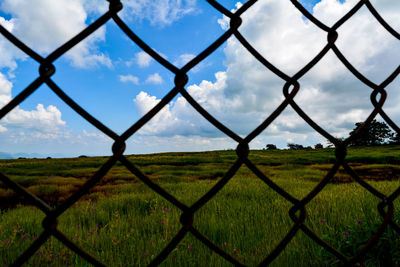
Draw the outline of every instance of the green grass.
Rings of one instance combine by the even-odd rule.
[[[179,220],[181,211],[148,188],[124,167],[118,163],[89,194],[59,217],[58,229],[77,244],[109,266],[146,266],[168,243],[181,228]],[[277,245],[288,232],[293,225],[288,213],[292,205],[255,176],[247,167],[242,166],[237,173],[217,195],[195,213],[194,226],[217,245],[246,265],[254,266],[261,262]],[[306,207],[307,216],[305,224],[321,238],[349,257],[355,254],[381,220],[377,207],[379,200],[351,179],[342,169],[336,175],[333,183],[328,184]],[[234,150],[196,153],[170,153],[128,156],[129,160],[168,192],[187,205],[193,204],[219,180],[236,159]],[[38,160],[0,160],[1,171],[53,205],[61,203],[71,194],[107,160],[103,157],[93,158]],[[331,149],[290,151],[285,150],[269,151],[251,151],[250,158],[264,174],[295,197],[302,198],[312,190],[332,166],[335,152]],[[22,200],[2,184],[0,188],[0,196],[3,207],[0,223],[0,263],[7,265],[14,261],[32,242],[41,232],[44,214],[36,208],[22,204]],[[375,148],[351,148],[348,152],[349,165],[375,188],[388,195],[399,187],[399,171],[400,150],[392,145]],[[339,264],[332,256],[300,231],[277,258],[271,266],[333,266]],[[164,261],[162,266],[232,266],[189,233]],[[30,260],[27,266],[89,266],[86,262],[54,238],[50,238]],[[379,258],[392,248],[392,259],[400,261],[399,249],[400,245],[399,237],[389,229],[381,243],[365,258],[366,266],[384,266]],[[400,224],[400,214],[397,210],[393,219]],[[379,249],[389,245],[380,255]],[[399,200],[395,200],[395,207],[399,207]]]

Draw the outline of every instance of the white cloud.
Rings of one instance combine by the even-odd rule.
[[[27,1],[11,1],[7,0],[1,2],[0,7],[2,11],[11,15],[11,19],[0,18],[1,25],[18,37],[29,46],[40,53],[48,53],[62,43],[66,41],[70,38],[85,26],[86,14],[81,5],[81,1],[37,1],[33,2]],[[52,105],[46,107],[40,103],[32,110],[26,110],[18,106],[1,119],[0,132],[7,132],[7,136],[3,136],[4,140],[7,140],[12,143],[23,142],[30,138],[45,139],[52,139],[60,137],[65,128],[66,122],[62,120],[62,115],[59,109]],[[93,58],[102,55],[98,54],[92,54],[93,49],[88,47],[88,45],[93,46],[96,39],[104,35],[104,30],[100,30],[92,39],[83,43],[67,56],[71,59],[73,64],[85,67],[96,64],[102,60],[104,64],[108,64],[106,58],[99,59]],[[23,60],[28,57],[4,38],[0,38],[0,69],[8,68],[8,77],[14,77],[13,71],[17,68],[17,64],[18,60]],[[12,100],[12,89],[13,85],[4,74],[0,72],[0,109]]]
[[[151,121],[151,122],[146,124],[140,131],[142,134],[149,135],[153,135],[167,131],[168,131],[168,124],[169,122],[173,123],[177,123],[177,118],[171,113],[170,108],[171,104],[167,104]],[[146,93],[142,91],[135,97],[133,101],[137,109],[141,115],[145,114],[149,111],[157,104],[161,101],[154,96],[151,96]],[[157,127],[153,126],[157,125]]]
[[[67,52],[66,56],[70,59],[73,66],[81,68],[92,68],[101,65],[111,68],[113,67],[112,61],[109,56],[99,51],[99,50],[96,46],[96,42],[103,41],[105,40],[105,27],[102,27],[88,37],[83,41],[78,44],[68,52]]]
[[[230,38],[224,51],[226,70],[216,74],[216,81],[203,81],[199,84],[188,86],[187,90],[205,109],[239,134],[246,135],[267,117],[284,99],[282,91],[284,81],[271,72],[261,64],[234,38]],[[288,1],[258,1],[243,14],[243,22],[239,30],[252,45],[268,60],[288,75],[293,75],[308,63],[326,44],[326,33],[304,18],[300,12]],[[301,88],[295,99],[296,103],[319,124],[334,136],[346,136],[358,121],[364,120],[373,109],[369,96],[372,91],[349,72],[337,58],[333,52],[329,52],[319,63],[300,80]],[[398,66],[400,56],[397,52],[400,47],[399,41],[386,32],[384,28],[377,22],[366,8],[362,8],[358,13],[338,29],[339,37],[336,44],[349,61],[365,75],[378,84]],[[268,128],[263,136],[269,136],[270,140],[292,140],[300,142],[319,142],[324,139],[300,118],[289,106]],[[218,130],[205,124],[197,123],[196,114],[183,98],[179,97],[163,109],[161,117],[168,118],[175,129],[179,129],[178,134],[183,134],[186,127],[186,135],[207,134],[218,135]],[[332,0],[323,0],[315,7],[314,12],[317,17],[324,17],[327,22],[333,23],[354,5],[355,0],[343,3]],[[400,4],[389,9],[376,0],[374,3],[384,18],[389,18],[393,25],[400,25],[400,17],[392,15],[400,10]],[[150,131],[140,133],[145,134],[171,135],[163,120],[159,120],[160,125],[156,123],[149,124]],[[384,107],[386,111],[396,110],[397,103],[391,99],[398,99],[396,91],[391,90],[392,97]],[[155,104],[156,98],[142,92],[142,97],[135,98],[135,104],[138,108],[151,98]],[[218,21],[223,28],[229,25],[226,17]],[[400,121],[399,112],[393,112],[394,120]],[[390,87],[397,88],[399,84],[398,80]],[[196,122],[195,126],[191,127],[192,122]]]
[[[17,65],[17,64],[16,60],[25,58],[26,56],[7,40],[3,37],[0,37],[0,68],[4,68],[5,67],[10,69],[11,71],[16,69]],[[12,32],[14,28],[14,19],[7,20],[2,17],[0,17],[0,24],[4,27],[9,31]]]
[[[7,79],[5,75],[3,75],[0,71],[0,108],[1,108],[5,105],[10,101],[11,101],[11,97],[12,83],[8,80]]]
[[[3,132],[8,129],[12,130],[19,129],[26,129],[35,131],[39,132],[52,133],[59,132],[61,128],[67,124],[61,118],[61,113],[55,106],[49,105],[46,109],[42,104],[38,104],[35,110],[29,111],[24,110],[17,106],[10,112],[1,120],[0,131]],[[0,72],[0,108],[6,105],[12,99],[11,97],[12,83],[6,79],[6,77]]]
[[[134,135],[127,143],[127,153],[133,153],[138,154],[145,153],[168,152],[196,151],[208,151],[212,150],[225,149],[233,149],[236,147],[235,142],[228,138],[224,137],[220,137],[214,138],[198,136],[187,136],[177,135],[165,137],[166,136],[142,136]]]
[[[0,133],[3,133],[8,131],[7,128],[3,127],[5,126],[0,125]]]
[[[103,139],[107,139],[107,138],[104,134],[96,132],[89,132],[85,130],[82,130],[83,135],[86,137],[98,138]]]
[[[189,136],[199,135],[200,133],[209,137],[217,137],[222,135],[215,132],[215,127],[199,115],[188,103],[183,97],[178,97],[175,102],[171,101],[151,120],[138,132],[142,135],[147,135],[172,136],[176,135]],[[188,92],[195,97],[198,98],[198,102],[210,112],[225,110],[225,116],[229,116],[229,105],[234,103],[228,102],[220,101],[222,96],[226,77],[224,71],[216,74],[217,80],[215,84],[204,80],[199,86],[195,85],[187,87]],[[161,101],[154,96],[152,96],[145,92],[141,91],[133,101],[136,108],[141,115],[145,114],[153,107]],[[242,127],[246,124],[242,122]]]
[[[72,138],[68,138],[71,139],[69,142],[74,142],[78,144],[80,144],[86,146],[95,143],[99,144],[110,143],[111,140],[101,132],[89,132],[86,130],[82,130],[82,132],[74,136],[74,138],[73,138],[75,141],[72,140]]]
[[[174,60],[174,65],[175,65],[180,68],[182,67],[192,60],[196,55],[192,54],[184,54],[180,55],[178,59],[175,62]]]
[[[171,102],[168,104],[155,116],[137,132],[142,136],[156,136],[171,137],[176,135],[189,136],[198,135],[199,133],[198,129],[200,128],[200,132],[212,132],[210,124],[199,116],[194,110],[187,106],[187,102],[180,96],[175,102]],[[132,100],[136,108],[141,115],[145,114],[161,101],[158,99],[142,91]],[[181,117],[181,111],[187,112]]]
[[[192,60],[192,59],[196,57],[196,55],[192,54],[183,54],[178,57],[178,59],[172,63],[176,66],[180,68],[182,67]],[[210,65],[210,62],[209,64],[205,64],[203,61],[201,62],[191,69],[192,72],[196,73],[198,72],[207,65]]]
[[[152,64],[153,59],[150,55],[143,51],[136,53],[134,58],[131,59],[126,62],[126,64],[129,68],[132,64],[136,63],[139,67],[144,68],[150,66],[151,62]],[[165,59],[167,59],[167,56],[164,54],[160,52],[156,51],[159,55]]]
[[[138,83],[139,85],[139,78],[135,76],[131,75],[119,75],[119,80],[122,82],[130,82],[137,85]]]
[[[215,74],[216,82],[214,83],[204,80],[198,85],[192,85],[188,87],[188,91],[191,95],[193,97],[205,108],[211,111],[215,111],[219,110],[224,107],[227,106],[235,105],[235,102],[227,99],[224,100],[223,95],[224,91],[226,88],[226,83],[227,77],[226,72],[218,72]]]
[[[161,84],[163,83],[163,79],[162,78],[158,73],[154,73],[154,74],[148,76],[147,80],[146,78],[146,83],[157,84]]]
[[[156,0],[152,1],[144,0],[126,0],[122,2],[124,6],[124,10],[122,12],[122,16],[127,19],[133,18],[141,20],[145,19],[149,21],[152,25],[164,26],[169,25],[183,17],[183,16],[197,12],[196,5],[196,0]]]
[[[10,32],[12,32],[14,27],[13,20],[14,19],[8,20],[7,20],[2,17],[0,17],[0,23],[4,28]]]
[[[145,52],[143,51],[136,53],[135,58],[137,63],[139,67],[148,67],[150,64],[152,60],[152,57]],[[131,63],[128,65],[129,66]]]
[[[23,110],[17,107],[4,117],[2,121],[4,124],[11,127],[29,129],[33,129],[37,131],[50,132],[54,132],[59,130],[60,126],[64,126],[66,123],[61,118],[61,113],[54,105],[50,105],[46,108],[41,104],[36,105],[36,110],[29,111]]]
[[[246,135],[270,114],[283,100],[282,89],[284,82],[261,65],[235,38],[230,38],[224,48],[226,69],[216,73],[215,79],[188,86],[187,90],[206,110],[241,135]],[[290,1],[268,0],[258,2],[243,15],[243,23],[239,30],[254,47],[266,58],[287,74],[292,75],[298,71],[318,53],[326,43],[326,34],[303,17]],[[373,108],[368,100],[371,90],[351,75],[333,53],[329,52],[315,67],[300,80],[301,88],[294,100],[314,119],[334,135],[345,136],[357,121],[363,120]],[[105,8],[103,3],[101,7],[96,7],[95,0],[26,1],[18,0],[4,0],[0,6],[12,15],[10,21],[0,17],[0,23],[40,52],[48,53],[74,35],[86,26],[87,17],[89,13],[101,14]],[[379,25],[366,8],[362,8],[358,13],[338,29],[339,37],[336,44],[346,57],[364,74],[376,83],[380,83],[399,64],[399,43]],[[153,143],[172,142],[174,136],[190,142],[205,142],[222,138],[217,130],[192,109],[183,97],[178,97],[161,110],[159,114],[141,129],[139,137],[152,136]],[[17,108],[1,122],[0,132],[31,128],[39,138],[51,138],[58,135],[65,123],[61,118],[61,112],[54,106],[43,107],[40,103],[34,110],[28,111]],[[196,13],[195,1],[165,0],[150,1],[140,0],[123,0],[125,19],[129,16],[141,20],[147,20],[154,25],[169,25],[183,16]],[[280,140],[290,140],[294,142],[313,142],[320,138],[289,106],[268,128],[265,135],[259,137],[257,144],[274,143]],[[88,67],[99,65],[112,66],[111,60],[96,48],[96,43],[105,40],[105,29],[101,29],[69,53],[68,57],[75,66]],[[314,9],[314,14],[330,26],[355,4],[355,0],[340,3],[334,0],[322,0]],[[400,25],[399,13],[400,7],[397,1],[377,1],[372,2],[396,30]],[[16,68],[16,60],[25,57],[6,41],[0,38],[0,67]],[[400,121],[400,113],[397,107],[399,78],[388,91],[389,96],[384,108],[396,121]],[[140,113],[144,114],[161,100],[145,92],[140,92],[133,101]],[[0,107],[10,101],[12,84],[2,75],[0,79]],[[144,52],[138,52],[133,61],[141,67],[148,67],[153,59]],[[140,79],[131,75],[120,75],[120,81],[138,84]],[[190,54],[182,54],[175,63],[182,66],[194,57]],[[226,30],[230,21],[223,16],[218,22]],[[82,138],[94,137],[91,133],[83,132]],[[44,6],[51,10],[45,12]]]
[[[0,16],[0,24],[37,52],[44,54],[48,54],[77,34],[87,26],[86,22],[89,14],[100,14],[107,9],[107,4],[92,0],[75,0],[69,1],[65,0],[55,1],[48,0],[28,1],[17,0],[17,1],[6,0],[0,2],[0,9],[12,17],[8,20]],[[22,144],[31,144],[35,142],[45,147],[44,143],[39,140],[59,140],[74,139],[66,129],[66,122],[62,120],[62,115],[59,109],[53,105],[45,106],[39,103],[33,110],[26,110],[18,106],[1,119],[0,132],[8,134],[3,137],[3,143],[13,143],[17,147]],[[69,51],[65,56],[70,61],[72,65],[81,68],[88,68],[101,65],[112,67],[111,59],[99,50],[96,44],[105,40],[105,27],[102,27]],[[25,60],[27,56],[4,38],[0,38],[0,69],[8,68],[8,77],[14,78],[13,72],[17,67],[18,60]],[[0,72],[0,108],[11,101],[12,84],[4,74]]]
[[[57,1],[47,0],[28,1],[16,0],[6,0],[2,2],[0,7],[3,11],[12,15],[11,21],[13,25],[12,32],[24,42],[31,47],[40,53],[48,54],[77,34],[87,26],[86,22],[88,14],[84,7],[89,8],[93,5],[85,5],[84,1],[80,0],[61,0]],[[71,61],[74,66],[85,68],[101,65],[111,67],[111,62],[110,58],[97,50],[96,42],[103,41],[105,37],[105,28],[99,30],[70,50],[65,56]]]
[[[48,54],[85,28],[91,21],[89,15],[102,15],[107,9],[108,3],[104,1],[90,0],[61,0],[57,1],[45,0],[30,1],[16,0],[5,0],[0,2],[1,11],[12,17],[8,20],[0,16],[0,23],[29,46],[42,55]],[[32,144],[34,139],[47,140],[68,144],[79,142],[91,143],[87,141],[104,137],[103,135],[84,131],[81,135],[72,134],[65,129],[66,122],[62,120],[61,112],[53,105],[45,106],[39,103],[34,109],[28,110],[16,107],[0,121],[0,133],[8,132],[7,136],[2,140],[3,144],[9,142],[15,143],[15,147],[20,147],[21,144]],[[194,12],[195,1],[180,1],[175,2],[163,1],[156,3],[143,1],[136,4],[130,1],[135,7],[127,5],[125,10],[129,12],[141,10],[145,12],[134,15],[139,19],[149,19],[153,25],[168,25],[185,15]],[[98,48],[98,43],[104,41],[106,28],[102,27],[68,52],[64,57],[71,61],[72,65],[81,68],[89,68],[101,65],[112,68],[112,60]],[[8,67],[11,71],[16,69],[18,60],[28,58],[25,54],[20,51],[4,38],[0,38],[0,68]],[[12,83],[0,72],[0,108],[11,100]],[[150,64],[151,60],[147,54],[142,51],[139,64],[143,67]],[[139,84],[138,78],[131,75],[121,75],[119,80]],[[161,76],[155,74],[149,77],[149,82],[158,83],[162,82]],[[8,73],[9,78],[13,73]],[[145,4],[152,7],[144,7]]]
[[[221,16],[223,17],[217,20],[217,21],[220,26],[223,30],[228,30],[230,25],[230,21],[228,17],[224,15]],[[242,3],[238,2],[235,5],[236,8],[235,9],[231,9],[232,14],[233,13],[242,6]]]
[[[108,11],[109,4],[108,1],[96,0],[83,0],[84,10],[85,8],[86,12],[95,14],[96,15],[102,15]]]

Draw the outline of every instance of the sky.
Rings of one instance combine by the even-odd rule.
[[[96,118],[120,135],[162,99],[173,87],[174,75],[150,57],[134,43],[111,20],[93,34],[54,62],[56,73],[51,77],[63,91]],[[185,87],[191,96],[212,115],[243,138],[260,124],[283,100],[284,81],[260,64],[233,36],[211,55],[188,73],[189,81]],[[0,152],[15,153],[22,152],[54,156],[111,155],[112,140],[83,119],[54,94],[45,84],[0,121]],[[208,46],[229,28],[229,20],[204,0],[124,0],[124,8],[119,14],[134,32],[163,57],[176,66],[181,67]],[[264,57],[288,75],[293,75],[310,61],[326,43],[327,34],[305,18],[290,1],[274,0],[260,0],[242,15],[243,23],[238,30]],[[312,118],[334,137],[347,137],[356,122],[363,121],[373,109],[370,100],[371,89],[352,75],[336,57],[333,52],[329,52],[316,66],[299,80],[301,87],[294,100]],[[0,0],[0,24],[41,55],[45,57],[107,11],[108,3],[104,0]],[[176,151],[198,151],[236,148],[237,143],[228,137],[199,115],[182,96],[178,95],[147,124],[127,140],[126,154],[134,154]],[[339,36],[336,45],[353,65],[370,80],[379,84],[400,65],[400,43],[378,23],[365,6],[338,29]],[[38,77],[39,64],[20,51],[0,35],[0,109]],[[250,143],[251,149],[261,149],[267,144],[274,144],[284,149],[289,142],[310,146],[327,141],[310,127],[289,106],[267,129]],[[356,4],[356,0],[301,0],[302,6],[330,27]],[[400,0],[377,0],[371,2],[381,15],[395,30],[400,31]],[[399,93],[400,78],[396,78],[387,88],[388,96],[383,109],[396,122],[400,122]],[[233,11],[240,7],[244,2],[221,0],[221,4]]]

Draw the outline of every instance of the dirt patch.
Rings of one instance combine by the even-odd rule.
[[[214,174],[202,176],[197,177],[198,180],[215,180],[223,177],[224,175],[224,173],[216,173]]]
[[[385,168],[353,168],[354,172],[363,180],[372,181],[395,181],[399,180],[400,174],[400,169],[395,168],[391,167]],[[331,181],[331,183],[349,183],[355,181],[353,177],[346,171],[340,168]],[[328,168],[323,170],[328,171]],[[356,166],[351,166],[354,167]]]

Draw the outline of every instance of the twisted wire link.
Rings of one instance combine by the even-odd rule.
[[[245,266],[215,244],[193,226],[194,214],[214,197],[230,180],[244,163],[261,181],[292,204],[288,214],[293,223],[292,227],[271,252],[258,265],[264,267],[275,260],[300,230],[346,265],[362,264],[363,257],[376,243],[389,224],[400,235],[400,227],[391,219],[395,209],[393,202],[400,194],[400,187],[388,196],[382,193],[360,178],[346,161],[346,150],[350,143],[378,114],[400,135],[400,128],[385,112],[383,108],[387,94],[385,88],[400,74],[400,65],[379,85],[366,78],[350,63],[335,44],[338,37],[337,30],[365,5],[376,20],[381,25],[394,37],[400,40],[400,34],[385,21],[369,0],[361,0],[331,27],[329,27],[316,18],[296,0],[290,0],[296,9],[322,31],[327,32],[327,43],[305,66],[292,76],[286,74],[263,57],[242,35],[239,30],[242,21],[241,16],[257,2],[257,0],[249,0],[233,13],[215,0],[206,0],[212,7],[230,19],[230,27],[219,37],[205,49],[180,69],[154,50],[128,27],[117,13],[124,8],[119,0],[106,0],[110,3],[108,11],[71,39],[44,58],[0,25],[0,33],[24,53],[39,63],[39,76],[29,85],[0,110],[0,120],[32,94],[43,84],[47,85],[55,94],[84,119],[113,140],[112,155],[82,187],[58,206],[54,208],[0,172],[0,179],[5,185],[24,197],[33,205],[37,207],[47,215],[42,221],[43,231],[34,241],[15,261],[11,266],[19,266],[28,261],[33,254],[52,236],[57,239],[88,262],[96,266],[105,266],[104,264],[78,246],[57,228],[57,218],[84,196],[97,184],[118,161],[152,190],[182,211],[180,220],[182,227],[167,245],[152,261],[148,266],[156,266],[163,262],[170,253],[189,232],[196,238],[227,261],[237,266]],[[110,20],[113,20],[132,42],[137,45],[159,63],[175,75],[174,86],[162,99],[162,100],[119,136],[89,113],[65,93],[50,77],[56,72],[53,62],[90,35]],[[191,206],[185,205],[153,181],[123,155],[126,147],[125,142],[150,120],[178,94],[182,95],[193,108],[214,126],[237,143],[236,153],[237,159],[216,184]],[[187,73],[210,55],[230,37],[235,38],[264,66],[285,82],[282,91],[284,99],[281,103],[266,119],[244,138],[241,137],[218,120],[201,106],[188,92],[185,87],[188,81]],[[297,199],[271,180],[249,159],[249,143],[269,126],[289,105],[308,125],[335,145],[335,161],[327,173],[313,189],[303,199]],[[360,128],[344,140],[335,138],[310,118],[294,100],[301,87],[299,79],[312,69],[330,50],[355,77],[372,89],[370,97],[373,109]],[[316,235],[304,222],[307,216],[306,207],[332,179],[341,166],[356,182],[373,195],[380,199],[377,209],[383,220],[376,232],[372,234],[364,247],[351,258],[347,257]]]

